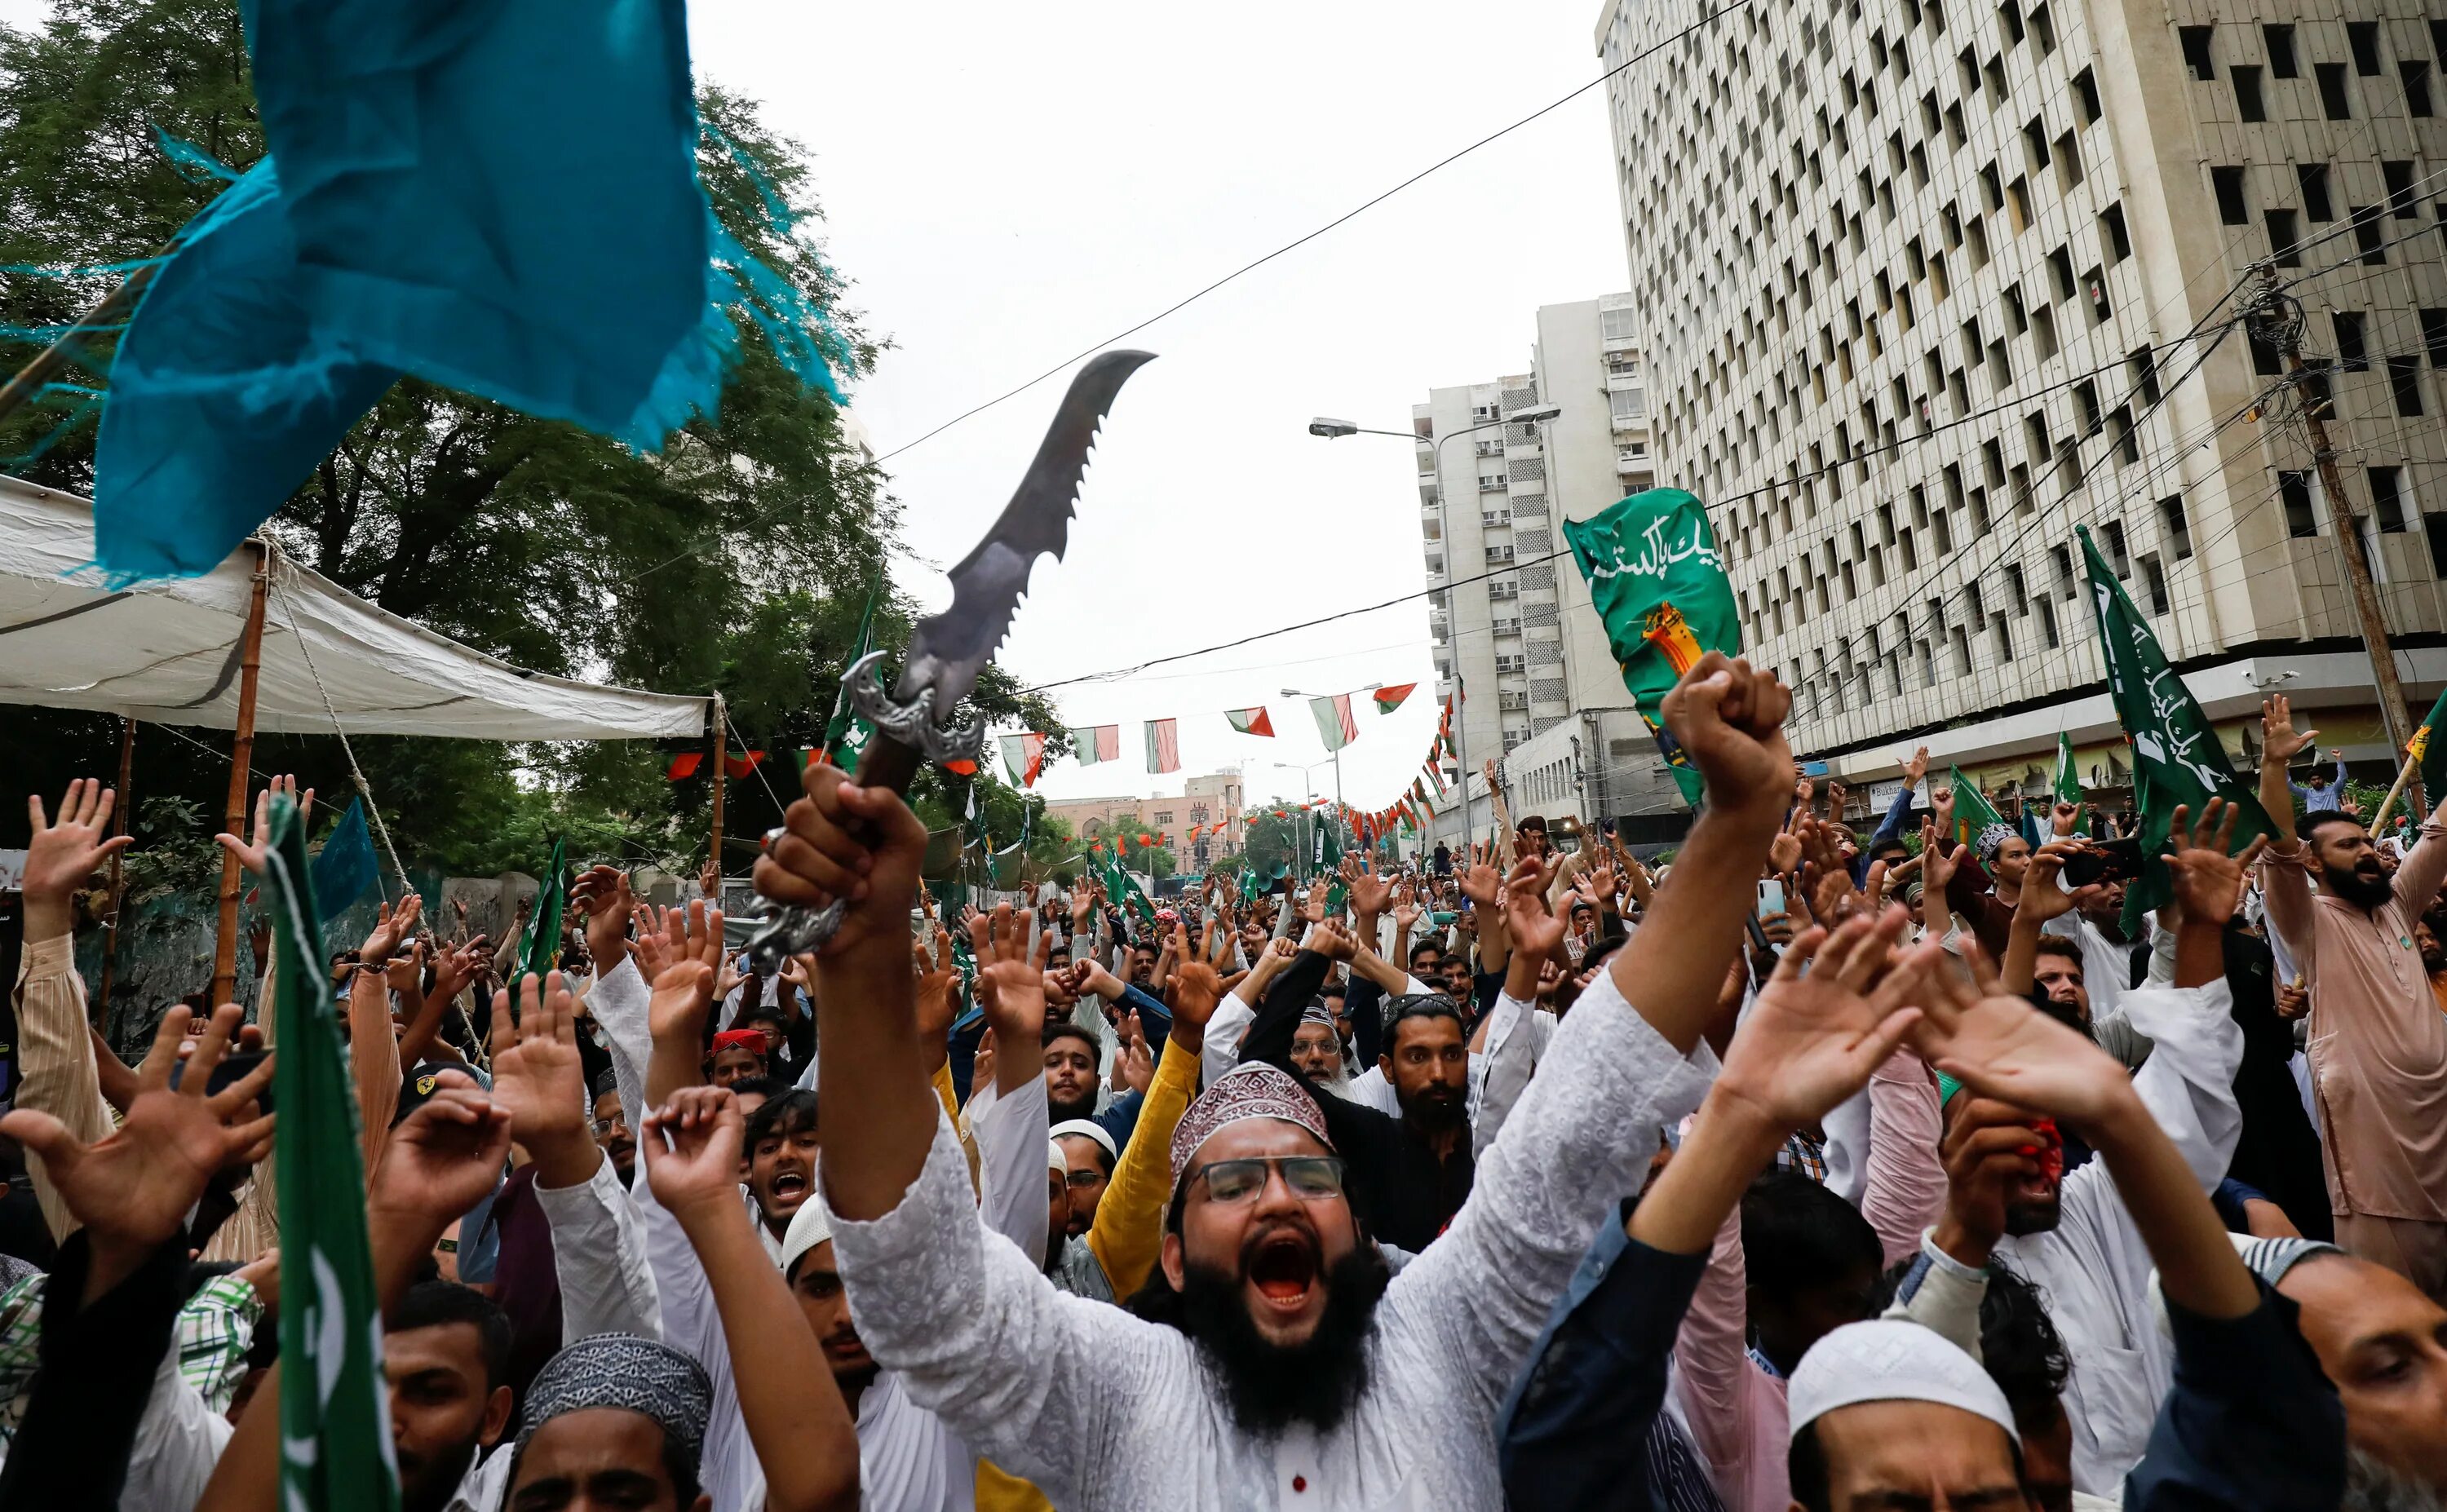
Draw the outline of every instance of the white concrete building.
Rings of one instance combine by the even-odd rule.
[[[2100,663],[2073,527],[2086,524],[2178,667],[2213,699],[2230,751],[2244,758],[2248,683],[2278,680],[2354,758],[2389,759],[2301,416],[2271,348],[2229,325],[2253,293],[2252,266],[2271,257],[2303,311],[2305,361],[2331,369],[2332,435],[2418,715],[2447,664],[2425,650],[2447,640],[2447,444],[2439,367],[2447,362],[2447,26],[2394,0],[2169,0],[2165,7],[2120,0],[1762,0],[1726,12],[1609,82],[1611,128],[1662,482],[1689,488],[1712,506],[1753,651],[1796,687],[1795,747],[1857,778],[1891,771],[1891,751],[1925,737],[1939,756],[2021,779],[2062,728],[2103,742]],[[1607,0],[1596,31],[1601,57],[1621,65],[1694,22],[1697,10]]]
[[[1604,633],[1559,529],[1562,519],[1585,519],[1651,483],[1647,406],[1631,294],[1612,294],[1538,310],[1530,370],[1479,384],[1437,388],[1413,412],[1424,548],[1431,585],[1451,585],[1432,605],[1431,621],[1441,697],[1458,675],[1465,691],[1460,744],[1469,769],[1475,828],[1489,822],[1478,768],[1586,710],[1628,706]],[[1555,416],[1524,424],[1511,417],[1550,407]],[[1458,803],[1438,833],[1462,827]]]

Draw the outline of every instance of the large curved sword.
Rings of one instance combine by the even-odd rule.
[[[899,680],[886,694],[878,676],[882,652],[863,658],[844,672],[850,702],[876,728],[860,758],[859,782],[905,793],[921,762],[977,761],[983,750],[983,720],[953,718],[1003,641],[1039,555],[1063,555],[1080,484],[1100,424],[1128,377],[1154,354],[1116,350],[1092,358],[1075,375],[1017,489],[988,533],[949,574],[955,594],[948,609],[915,625]],[[749,939],[749,952],[760,970],[775,971],[783,957],[818,949],[836,933],[846,908],[838,900],[819,910],[784,907]]]

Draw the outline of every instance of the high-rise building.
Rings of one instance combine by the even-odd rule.
[[[1867,773],[1912,736],[1973,771],[2022,780],[2068,729],[2096,786],[2125,782],[2074,529],[2084,524],[2239,758],[2256,760],[2256,700],[2279,681],[2353,757],[2390,758],[2301,409],[2274,344],[2236,318],[2260,296],[2255,266],[2269,261],[2290,300],[2387,621],[2400,636],[2408,692],[2424,701],[2447,674],[2447,441],[2438,368],[2447,364],[2447,25],[2375,0],[2171,0],[2161,7],[2124,0],[1758,0],[1695,26],[1694,9],[1606,1],[1596,40],[1609,66],[1664,46],[1610,80],[1610,121],[1661,478],[1710,502],[1752,650],[1796,689],[1795,747]]]
[[[1184,871],[1202,871],[1207,863],[1239,853],[1243,830],[1242,772],[1230,767],[1215,773],[1186,778],[1181,795],[1091,797],[1048,803],[1048,812],[1067,822],[1075,834],[1121,832],[1157,834]],[[1203,831],[1196,841],[1188,837],[1193,829]],[[1224,825],[1220,831],[1209,831],[1209,825]]]
[[[1537,310],[1530,370],[1478,384],[1436,388],[1413,410],[1422,528],[1430,584],[1444,590],[1430,602],[1440,696],[1460,681],[1464,692],[1458,759],[1448,766],[1449,779],[1468,768],[1475,825],[1487,820],[1480,768],[1587,709],[1626,707],[1628,701],[1585,586],[1569,558],[1559,523],[1586,518],[1651,484],[1649,423],[1633,295],[1613,294]],[[1457,802],[1438,833],[1459,828],[1464,819]],[[1632,760],[1653,762],[1653,749]]]

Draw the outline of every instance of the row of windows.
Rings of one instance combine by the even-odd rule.
[[[2229,65],[2228,73],[2241,121],[2256,123],[2269,119],[2265,81],[2295,81],[2304,78],[2296,24],[2264,24],[2258,27],[2263,63]],[[2324,120],[2341,121],[2355,119],[2346,61],[2312,61],[2311,77]],[[2382,28],[2376,21],[2352,21],[2344,26],[2353,76],[2383,78]],[[2411,116],[2432,116],[2431,84],[2436,59],[2407,56],[2397,59],[2401,96]],[[2210,82],[2216,78],[2217,28],[2202,25],[2178,28],[2178,38],[2188,67],[2195,81]],[[2447,20],[2428,22],[2434,55],[2447,59]],[[2228,35],[2248,38],[2255,28],[2241,25],[2227,27]]]

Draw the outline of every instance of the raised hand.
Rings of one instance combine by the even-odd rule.
[[[1034,1043],[1042,1036],[1046,1009],[1044,973],[1050,950],[1051,938],[1040,931],[1034,953],[1030,950],[1027,929],[1007,902],[998,904],[990,918],[982,916],[971,924],[971,940],[977,966],[975,990],[988,1021],[1007,1049]]]
[[[1329,885],[1323,879],[1318,879],[1311,884],[1301,910],[1301,917],[1310,924],[1317,924],[1324,919]]]
[[[1338,921],[1318,922],[1310,933],[1309,947],[1329,959],[1348,963],[1356,958],[1358,946],[1354,936]]]
[[[1925,745],[1916,748],[1911,757],[1903,764],[1905,785],[1907,790],[1917,790],[1925,777],[1929,762],[1928,748]]]
[[[256,797],[251,840],[242,843],[237,837],[225,833],[216,835],[216,842],[238,860],[246,871],[261,877],[267,870],[266,857],[271,843],[271,800],[275,793],[286,796],[305,814],[311,814],[315,790],[305,789],[301,798],[294,776],[285,774],[273,777],[266,789]],[[108,810],[104,808],[102,821],[106,824]],[[38,835],[42,827],[38,817],[35,828]]]
[[[45,1112],[20,1108],[0,1119],[0,1132],[20,1142],[43,1162],[50,1181],[98,1244],[107,1240],[128,1251],[148,1252],[179,1233],[210,1178],[233,1162],[259,1160],[270,1148],[273,1116],[250,1117],[252,1104],[272,1082],[271,1058],[217,1094],[205,1094],[210,1074],[232,1047],[242,1012],[237,1005],[223,1005],[204,1023],[177,1088],[169,1085],[180,1044],[194,1021],[190,1010],[176,1007],[164,1015],[150,1051],[136,1071],[136,1092],[119,1127],[90,1145],[77,1140],[59,1120]]]
[[[437,1073],[437,1092],[392,1129],[369,1187],[369,1215],[378,1219],[389,1219],[408,1232],[427,1232],[436,1236],[495,1188],[511,1143],[510,1115],[464,1072],[449,1068]]]
[[[1778,876],[1791,876],[1801,867],[1804,852],[1802,841],[1793,828],[1789,827],[1777,834],[1771,842],[1769,853],[1769,868]],[[1802,822],[1808,817],[1797,809],[1794,816],[1794,823]]]
[[[2240,855],[2229,855],[2240,806],[2215,797],[2207,803],[2198,824],[2188,827],[2189,809],[2179,804],[2172,819],[2171,837],[2176,847],[2166,859],[2175,901],[2181,908],[2186,921],[2224,927],[2240,904],[2245,879],[2268,844],[2268,836],[2257,836]]]
[[[132,837],[106,837],[116,795],[95,779],[73,780],[62,799],[56,822],[47,820],[39,796],[28,796],[28,806],[31,836],[26,855],[22,883],[26,939],[46,939],[72,933],[73,897],[108,860],[133,843]]]
[[[1461,871],[1458,880],[1462,893],[1478,908],[1491,908],[1496,906],[1499,891],[1504,880],[1503,874],[1497,865],[1492,844],[1473,843],[1470,848],[1468,863]]]
[[[425,944],[421,938],[410,942],[406,954],[394,954],[385,966],[384,973],[387,986],[393,992],[405,994],[415,993],[421,996],[423,978]]]
[[[1114,1061],[1114,1072],[1118,1079],[1120,1089],[1134,1090],[1144,1095],[1151,1085],[1154,1071],[1154,1061],[1137,1012],[1133,1011],[1124,1015],[1117,1028],[1122,1041],[1121,1050]]]
[[[685,909],[674,908],[666,913],[662,934],[642,934],[637,944],[638,964],[651,985],[648,1013],[651,1036],[658,1043],[699,1042],[705,1016],[714,1000],[717,969],[725,963],[722,913],[709,909],[702,900],[692,900]]]
[[[1968,847],[1957,844],[1949,846],[1950,833],[1932,819],[1924,821],[1921,831],[1921,872],[1925,892],[1943,894],[1949,884],[1957,867],[1969,860]]]
[[[1919,1023],[1921,1011],[1907,1003],[1928,968],[1925,947],[1870,987],[1888,965],[1893,947],[1908,926],[1908,915],[1896,908],[1879,916],[1858,915],[1832,933],[1811,929],[1793,941],[1728,1048],[1716,1091],[1749,1106],[1767,1124],[1787,1130],[1812,1125],[1860,1089]]]
[[[2068,892],[2058,884],[2062,868],[2072,858],[2088,848],[2085,842],[2066,840],[2051,841],[2032,854],[2017,905],[2017,915],[2026,914],[2036,923],[2043,924],[2096,898],[2102,890],[2099,884],[2086,884]]]
[[[2026,998],[2004,992],[1996,970],[1975,944],[1965,941],[1963,957],[1974,977],[1968,984],[1953,969],[1928,972],[1917,999],[1925,1013],[1912,1037],[1923,1059],[1982,1094],[2080,1123],[2096,1119],[2131,1092],[2130,1080],[2122,1066],[2076,1030],[2037,1011]]]
[[[1175,976],[1171,1004],[1174,1041],[1194,1048],[1203,1047],[1205,1027],[1221,1003],[1224,992],[1224,983],[1213,966],[1203,959],[1185,964]]]
[[[1930,820],[1941,833],[1950,836],[1954,834],[1954,791],[1950,784],[1940,784],[1931,787],[1931,811]]]
[[[711,1210],[714,1204],[727,1202],[736,1209],[745,1121],[733,1093],[728,1088],[701,1086],[681,1088],[644,1117],[637,1146],[646,1162],[648,1185],[658,1202],[675,1216]]]
[[[2262,761],[2264,765],[2285,765],[2302,751],[2314,746],[2319,732],[2316,728],[2298,732],[2293,728],[2289,698],[2283,694],[2275,694],[2262,701]]]
[[[1702,775],[1713,805],[1746,810],[1760,818],[1780,822],[1793,780],[1793,757],[1781,727],[1792,706],[1790,694],[1770,671],[1755,671],[1747,661],[1711,651],[1703,656],[1663,699],[1662,713],[1670,731]]]
[[[916,1012],[918,1031],[921,1039],[929,1041],[946,1034],[958,1015],[958,999],[960,973],[950,953],[948,935],[938,932],[941,944],[939,967],[921,945],[913,944],[913,959],[917,977]]]
[[[597,864],[575,879],[569,900],[586,918],[585,936],[588,954],[598,975],[608,974],[623,959],[630,919],[635,905],[628,872],[606,864]]]
[[[2060,839],[2076,837],[2078,831],[2083,804],[2058,802],[2051,811],[2051,828],[2054,836]]]
[[[446,1001],[453,998],[475,979],[481,971],[487,967],[490,959],[490,944],[487,936],[479,936],[459,945],[443,948],[436,953],[434,984],[429,996]]]
[[[420,895],[409,891],[395,907],[389,903],[378,904],[378,921],[360,948],[360,960],[370,967],[386,964],[406,939],[413,934],[423,907]]]
[[[805,776],[806,796],[788,805],[781,837],[757,860],[753,876],[758,893],[786,906],[821,907],[839,898],[849,903],[841,927],[820,954],[833,958],[856,952],[876,952],[881,969],[901,971],[909,934],[909,912],[916,895],[927,832],[900,795],[887,788],[863,786],[848,781],[837,766],[811,764]]]
[[[1350,904],[1356,915],[1368,917],[1380,917],[1393,905],[1394,882],[1391,875],[1372,872],[1355,858],[1345,858],[1340,871],[1348,890]]]
[[[513,1022],[508,991],[495,994],[492,1103],[510,1116],[512,1138],[534,1157],[543,1184],[559,1189],[590,1178],[600,1156],[588,1125],[589,1099],[576,1036],[577,1006],[561,973],[556,970],[540,982],[533,973],[524,977],[518,1000],[526,1007],[522,1020]]]
[[[1542,888],[1537,885],[1544,870],[1535,859],[1519,861],[1507,879],[1502,914],[1515,955],[1537,960],[1547,958],[1559,950],[1565,931],[1565,921],[1550,913]]]

